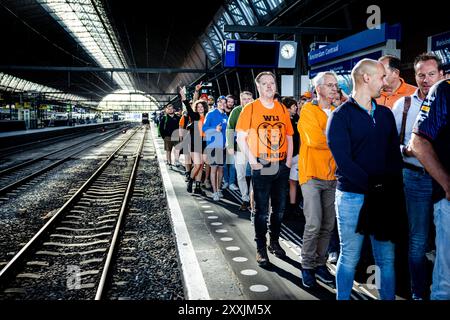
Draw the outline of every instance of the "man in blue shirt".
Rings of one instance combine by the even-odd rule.
[[[350,299],[356,266],[359,260],[364,235],[356,232],[360,227],[362,209],[371,195],[379,195],[386,196],[384,181],[377,181],[378,177],[397,176],[401,177],[401,158],[397,133],[394,116],[388,108],[377,104],[374,99],[380,96],[381,90],[386,83],[386,75],[384,66],[379,62],[369,59],[364,59],[356,64],[351,73],[354,88],[351,98],[332,113],[327,126],[327,138],[329,146],[337,165],[337,170],[336,174],[338,179],[335,202],[339,234],[341,241],[341,254],[337,264],[336,279],[338,300],[346,300]],[[375,284],[379,290],[381,299],[391,300],[395,299],[394,244],[392,240],[391,217],[383,213],[390,208],[384,208],[369,218],[363,234],[370,234],[375,261],[377,266],[375,278],[381,280]],[[383,198],[376,202],[389,203],[390,199]]]
[[[219,201],[221,197],[223,197],[222,193],[220,189],[223,175],[223,168],[225,160],[225,153],[226,131],[228,118],[225,112],[225,106],[227,101],[225,96],[220,96],[217,100],[217,108],[207,113],[202,129],[206,136],[207,145],[204,151],[207,157],[207,164],[209,164],[211,168],[210,178],[213,191],[213,201]]]
[[[436,257],[433,272],[431,299],[436,300],[450,300],[450,254],[448,248],[450,241],[450,80],[444,80],[432,87],[422,106],[415,125],[414,126],[412,138],[410,143],[412,151],[432,177],[433,181],[434,221],[436,228]]]

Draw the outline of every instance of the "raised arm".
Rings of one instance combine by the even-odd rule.
[[[423,165],[427,171],[445,191],[446,199],[450,201],[450,174],[445,169],[439,159],[431,143],[425,138],[413,133],[410,144],[413,153],[416,157]]]
[[[198,100],[199,98],[199,93],[202,86],[202,82],[201,82],[195,86],[195,91],[193,96],[193,100],[194,102]]]
[[[179,94],[184,106],[188,113],[188,115],[192,122],[193,121],[198,120],[196,117],[196,113],[195,113],[186,97],[186,88],[184,85],[180,90]]]

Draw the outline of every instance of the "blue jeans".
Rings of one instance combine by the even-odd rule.
[[[252,179],[254,194],[254,201],[255,205],[254,216],[255,240],[258,248],[266,247],[266,235],[268,227],[271,240],[278,240],[280,234],[281,224],[285,210],[288,190],[288,182],[290,170],[282,161],[276,171],[268,173],[264,172],[266,168],[252,171]],[[269,221],[269,227],[267,224],[269,213],[269,198],[271,199],[272,211]]]
[[[409,228],[409,249],[408,256],[411,279],[411,290],[413,298],[424,298],[427,290],[427,283],[426,260],[425,256],[432,213],[432,179],[428,174],[415,171],[405,168],[403,172],[404,187]]]
[[[252,172],[251,167],[249,163],[247,163],[246,170],[246,174],[245,172],[246,177],[250,177],[252,176]]]
[[[434,221],[436,228],[436,257],[433,272],[431,299],[434,300],[450,300],[450,254],[449,250],[450,238],[450,201],[443,199],[434,204]]]
[[[224,165],[224,169],[223,178],[226,183],[231,184],[236,184],[236,169],[234,164],[235,162],[234,155],[229,155],[227,152],[226,158],[226,162]]]
[[[337,300],[349,300],[355,274],[355,269],[360,258],[362,243],[363,245],[364,235],[355,232],[358,221],[359,213],[364,201],[364,195],[336,190],[336,199],[335,203],[338,226],[338,231],[340,239],[340,249],[341,253],[338,260],[336,273],[337,295]],[[389,241],[376,241],[372,235],[371,238],[372,247],[376,265],[375,272],[375,282],[376,286],[379,291],[381,299],[386,300],[395,300],[395,277],[394,264],[395,248],[393,243]],[[372,273],[369,269],[367,273]]]

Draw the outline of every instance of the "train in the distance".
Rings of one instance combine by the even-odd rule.
[[[149,124],[149,114],[147,113],[142,113],[142,124]]]

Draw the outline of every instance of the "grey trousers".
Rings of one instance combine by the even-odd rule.
[[[303,237],[303,243],[301,255],[302,257],[302,267],[306,269],[313,269],[318,266],[325,265],[327,260],[327,251],[334,226],[336,216],[334,204],[335,200],[336,180],[329,181],[316,179],[312,179],[301,185],[301,188],[304,200],[304,208],[303,210],[306,222]]]

